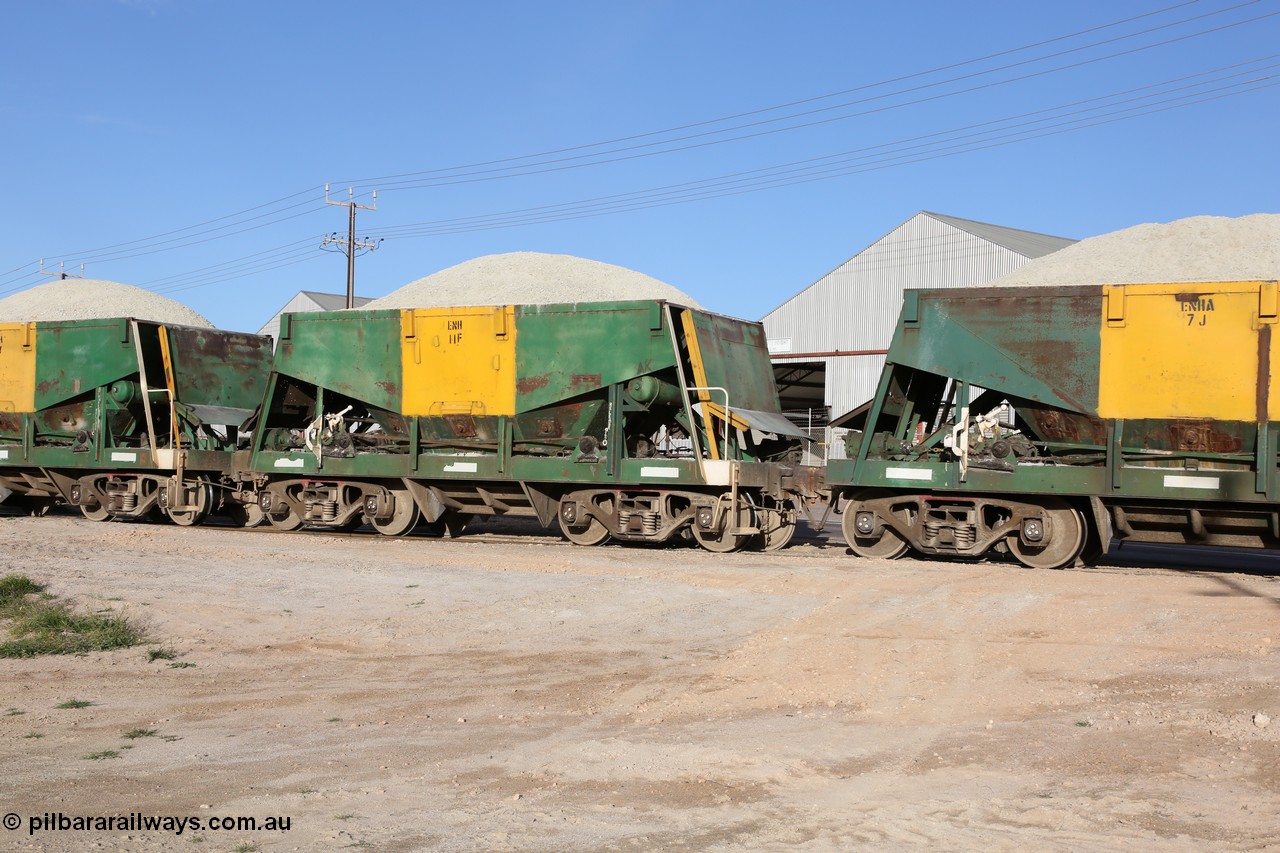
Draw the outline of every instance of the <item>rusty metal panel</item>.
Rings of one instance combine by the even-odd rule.
[[[166,326],[177,399],[185,403],[208,407],[220,407],[232,409],[253,409],[261,402],[270,368],[272,352],[270,338],[266,336],[193,327]]]
[[[516,310],[517,348],[516,408],[518,412],[527,412],[555,404],[674,366],[675,358],[668,335],[651,329],[650,301],[628,302],[580,303],[575,305],[518,306]]]

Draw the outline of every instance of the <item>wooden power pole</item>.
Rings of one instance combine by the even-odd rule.
[[[354,187],[349,187],[349,198],[347,202],[331,200],[329,196],[330,187],[326,184],[326,204],[346,206],[349,208],[348,236],[344,239],[339,238],[335,231],[323,239],[321,246],[336,245],[347,255],[347,278],[346,309],[354,308],[354,289],[355,267],[354,260],[359,249],[374,251],[382,240],[370,241],[357,241],[355,234],[355,222],[357,209],[376,211],[377,190],[372,192],[372,205],[361,205],[354,202]]]

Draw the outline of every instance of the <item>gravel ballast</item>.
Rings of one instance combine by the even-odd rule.
[[[0,299],[0,322],[19,322],[81,320],[126,317],[169,324],[213,328],[213,324],[201,315],[174,300],[135,286],[104,280],[58,279]]]
[[[1089,238],[1030,262],[1013,273],[991,282],[991,286],[1055,286],[1097,284],[1125,284],[1271,280],[1280,279],[1280,214],[1255,214],[1238,218],[1211,216],[1190,217],[1167,223],[1147,223]]]
[[[687,294],[668,284],[630,269],[574,256],[531,252],[518,252],[483,256],[459,264],[410,283],[366,305],[365,309],[453,307],[479,305],[542,304],[660,299],[695,308],[702,307]]]

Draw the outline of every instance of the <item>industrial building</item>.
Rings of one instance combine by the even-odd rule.
[[[959,288],[980,286],[1016,270],[1028,262],[1073,244],[1075,240],[921,211],[762,317],[783,406],[789,417],[817,440],[813,449],[814,460],[843,457],[842,423],[874,395],[901,304],[903,290],[910,288]]]

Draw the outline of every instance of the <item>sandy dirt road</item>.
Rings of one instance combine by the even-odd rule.
[[[1280,575],[1242,571],[1229,558],[1216,570],[1107,567],[1037,573],[1006,564],[858,560],[837,539],[812,538],[779,554],[710,555],[695,548],[580,548],[531,532],[480,532],[446,541],[94,523],[52,516],[0,518],[0,575],[18,571],[93,609],[112,608],[144,621],[153,639],[140,648],[76,657],[0,661],[0,812],[20,816],[19,830],[0,830],[0,848],[17,850],[414,851],[1280,850]],[[290,831],[27,831],[28,818],[46,814],[290,818]],[[147,660],[149,648],[176,650],[177,660]],[[72,698],[94,703],[78,710],[55,707]],[[152,737],[123,738],[132,729],[154,730]]]

